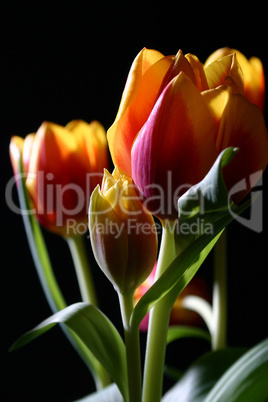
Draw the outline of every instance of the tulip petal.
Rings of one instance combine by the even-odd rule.
[[[115,185],[117,178],[114,177],[114,173],[112,174],[106,169],[104,169],[104,173],[101,188],[101,192],[105,195],[111,187]]]
[[[196,83],[199,90],[201,92],[209,89],[206,77],[202,63],[199,60],[195,55],[188,53],[190,54],[186,54],[185,58],[187,59],[191,66],[194,72],[195,76]]]
[[[116,120],[120,118],[124,114],[126,110],[133,102],[136,96],[140,86],[142,78],[148,69],[152,67],[156,63],[165,57],[159,51],[144,48],[137,56],[132,64],[131,68],[129,72],[127,80],[122,97],[117,116]]]
[[[24,140],[24,139],[18,136],[13,136],[11,139],[9,148],[9,152],[14,175],[18,174],[20,171],[20,166],[19,166],[22,150],[23,152]]]
[[[231,77],[239,89],[240,93],[244,95],[244,83],[243,74],[240,66],[237,61],[235,53],[230,55],[226,56],[221,59],[206,65],[204,69],[207,80],[208,86],[210,89],[215,88],[223,84],[226,77]]]
[[[191,65],[187,58],[184,56],[181,50],[179,50],[172,62],[168,71],[165,76],[159,91],[159,96],[161,93],[172,79],[177,76],[180,72],[182,72],[188,76],[192,81],[195,85],[196,83],[196,77]]]
[[[124,287],[124,281],[128,255],[128,243],[127,234],[125,229],[117,215],[109,203],[101,193],[99,186],[97,186],[91,196],[89,211],[89,225],[92,247],[95,258],[102,270],[111,282],[117,285],[120,291],[123,291]]]
[[[63,161],[67,159],[70,153],[75,153],[77,149],[77,145],[74,137],[63,127],[53,123],[48,122],[44,122],[40,127],[36,133],[34,142],[32,146],[32,154],[29,166],[29,171],[34,172],[38,171],[39,164],[41,164],[40,170],[44,170],[52,173],[55,169],[59,170],[59,160]]]
[[[227,87],[223,86],[218,87],[220,88],[213,89],[206,91],[202,92],[203,99],[204,99],[208,106],[211,112],[213,117],[214,123],[218,131],[221,117],[228,101],[228,91],[226,90],[221,90],[223,89],[227,89]],[[215,138],[217,133],[217,132],[215,132]],[[216,137],[215,140],[216,142]]]
[[[209,56],[204,65],[206,66],[219,59],[230,54],[235,53],[239,64],[243,72],[244,78],[244,89],[245,97],[251,102],[255,104],[262,110],[264,106],[265,88],[265,82],[264,71],[263,66],[261,60],[256,57],[253,57],[248,60],[241,52],[236,49],[231,49],[226,47],[217,50]]]
[[[263,66],[260,60],[256,57],[249,58],[249,62],[251,69],[251,74],[245,78],[245,95],[247,99],[251,102],[255,104],[263,111],[264,107],[265,93],[265,79]]]
[[[23,158],[24,172],[27,174],[29,170],[29,167],[32,151],[35,138],[35,134],[30,134],[25,137],[23,149]]]
[[[152,198],[152,203],[148,210],[158,211],[158,215],[164,216],[168,210],[175,220],[177,216],[176,208],[177,200],[170,200],[172,205],[168,209],[165,201],[164,212],[159,214],[159,200],[156,200],[156,189],[166,197],[167,194],[179,196],[186,190],[185,186],[193,185],[201,180],[211,167],[217,155],[213,139],[215,129],[211,115],[198,89],[184,73],[180,73],[166,88],[159,98],[147,121],[137,137],[132,150],[132,176],[135,183],[146,198]],[[168,180],[168,171],[172,176]]]
[[[204,64],[204,68],[205,67],[214,62],[228,55],[232,54],[236,52],[235,50],[228,47],[222,47],[224,48],[220,48],[213,52],[207,59]]]
[[[108,168],[107,147],[106,131],[102,125],[98,121],[93,121],[89,124],[82,120],[73,120],[67,124],[65,128],[74,135],[75,141],[76,139],[78,149],[86,151],[80,154],[88,155],[87,162],[89,165],[89,170],[95,172],[102,172],[104,167]]]
[[[136,289],[150,274],[154,266],[157,256],[157,240],[155,223],[152,216],[146,212],[142,211],[141,215],[135,214],[129,217],[128,224],[128,260],[127,265],[128,267],[125,278],[125,290],[128,291],[132,289]]]
[[[172,61],[172,57],[165,57],[159,52],[152,50],[143,49],[135,59],[131,68],[123,94],[118,113],[115,121],[108,131],[107,136],[110,150],[114,165],[118,166],[129,175],[131,174],[131,148],[134,140],[137,134],[147,119],[157,98],[157,95],[163,79]]]
[[[243,95],[232,93],[223,87],[214,92],[216,98],[212,98],[213,90],[210,94],[210,102],[208,103],[212,111],[216,109],[218,114],[222,113],[219,123],[219,128],[216,139],[216,146],[219,153],[224,149],[231,146],[240,148],[238,154],[223,171],[226,185],[230,191],[236,186],[238,192],[240,183],[241,191],[232,195],[232,200],[237,203],[247,194],[256,183],[261,176],[268,162],[268,135],[263,116],[259,108],[250,103]],[[243,189],[244,183],[244,179],[251,181],[245,190]],[[220,102],[224,98],[221,109],[214,106]]]

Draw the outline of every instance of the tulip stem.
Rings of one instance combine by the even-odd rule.
[[[82,298],[83,301],[91,304],[97,307],[97,299],[93,279],[91,275],[89,262],[85,247],[84,238],[80,235],[81,236],[66,237],[66,240],[69,246],[70,250],[73,260],[76,272],[78,282]],[[99,362],[93,357],[95,373],[94,373],[97,390],[101,389],[110,384],[111,381],[107,372]]]
[[[170,317],[170,314],[174,299],[173,295],[168,294],[155,305],[150,312],[145,361],[143,397],[143,402],[158,402],[161,400],[163,379],[163,373],[166,349],[166,343]],[[168,224],[166,227],[163,225],[162,237],[159,256],[157,266],[155,280],[159,278],[175,258],[175,250],[174,231]]]
[[[66,237],[66,240],[69,246],[70,250],[73,260],[79,286],[82,298],[83,301],[92,304],[96,307],[98,305],[97,298],[94,285],[93,280],[90,269],[88,257],[85,248],[84,240],[83,236],[75,236],[71,237]]]
[[[227,290],[226,267],[226,228],[215,245],[214,262],[214,273],[213,296],[213,301],[212,305],[213,311],[213,318],[212,322],[213,326],[212,339],[212,349],[217,350],[222,349],[226,347],[226,337],[227,307]]]
[[[129,396],[128,402],[141,402],[141,374],[140,351],[139,332],[139,328],[134,328],[130,326],[130,317],[132,313],[134,307],[133,298],[133,293],[123,295],[118,292],[122,319],[124,330],[125,341],[127,362],[128,378],[128,382]]]

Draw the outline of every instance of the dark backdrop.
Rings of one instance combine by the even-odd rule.
[[[267,35],[265,11],[260,9],[260,2],[255,2],[256,9],[245,10],[219,5],[205,6],[195,2],[183,7],[178,3],[121,3],[106,6],[105,3],[65,6],[50,6],[39,2],[37,6],[18,5],[9,2],[1,14],[0,58],[1,74],[1,175],[3,191],[12,174],[8,153],[9,140],[12,135],[24,136],[36,130],[45,119],[64,125],[73,119],[98,120],[108,129],[115,117],[128,71],[133,59],[143,47],[154,48],[165,54],[175,54],[180,47],[185,54],[189,52],[196,54],[202,62],[216,49],[223,46],[238,48],[248,57],[255,55],[261,58],[267,73],[268,61],[266,42]],[[43,401],[68,402],[87,394],[94,389],[93,382],[84,366],[63,336],[58,327],[19,351],[8,355],[7,349],[17,337],[50,315],[50,311],[39,284],[28,248],[21,217],[11,212],[2,197],[2,206],[1,325],[1,401]],[[228,254],[229,314],[228,339],[231,346],[251,346],[267,336],[267,231],[268,219],[267,210],[267,173],[264,178],[263,194],[264,198],[264,227],[262,232],[257,234],[234,221],[228,232],[229,250]],[[45,232],[57,276],[69,304],[80,300],[68,250],[63,240]],[[117,300],[112,288],[95,264],[88,246],[103,310],[121,330]],[[181,367],[186,367],[195,356],[208,349],[207,344],[192,341],[191,351],[184,352],[188,345],[187,341],[182,341],[176,345],[176,354],[168,352],[168,358],[178,360]],[[212,258],[201,268],[201,274],[211,281]]]

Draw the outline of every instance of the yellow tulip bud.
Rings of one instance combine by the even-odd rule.
[[[116,167],[112,175],[106,170],[105,170],[101,188],[97,186],[91,196],[89,211],[89,227],[92,247],[97,262],[102,270],[119,293],[124,294],[134,291],[150,274],[155,264],[157,253],[157,234],[155,224],[152,216],[143,206],[139,198],[132,180]]]

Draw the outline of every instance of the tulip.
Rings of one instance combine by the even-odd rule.
[[[145,210],[137,194],[131,179],[124,174],[117,166],[112,174],[105,170],[101,189],[98,185],[93,192],[91,197],[89,211],[89,226],[91,242],[96,261],[104,273],[112,283],[118,292],[123,295],[133,292],[148,276],[152,270],[156,260],[157,250],[157,235],[154,221],[152,215]]]
[[[95,121],[89,124],[83,121],[77,120],[69,122],[65,127],[49,122],[44,122],[35,134],[29,134],[25,139],[18,137],[11,137],[10,151],[14,174],[18,173],[17,159],[15,156],[17,151],[21,150],[24,170],[26,177],[26,185],[37,219],[47,229],[55,233],[65,236],[80,234],[86,230],[87,214],[90,195],[95,186],[101,182],[104,168],[108,166],[108,152],[105,131],[101,124]]]
[[[132,177],[145,199],[147,208],[159,218],[173,220],[177,218],[177,198],[181,195],[192,185],[202,180],[209,170],[216,158],[216,149],[213,139],[215,130],[212,117],[204,100],[197,88],[184,73],[180,73],[166,87],[158,99],[148,119],[140,131],[132,147]]]
[[[211,300],[210,291],[208,286],[206,282],[200,277],[195,276],[192,280],[184,289],[178,297],[175,302],[172,308],[170,316],[169,326],[179,325],[200,326],[204,323],[200,316],[196,313],[188,309],[183,306],[183,299],[187,296],[191,295],[198,296],[204,299],[208,302],[212,301]],[[154,268],[149,276],[136,290],[134,294],[134,303],[137,304],[140,299],[150,288],[154,283],[155,274],[156,268],[156,264]],[[148,313],[141,322],[140,326],[140,330],[144,332],[148,330],[149,313]]]
[[[153,50],[143,49],[134,61],[128,77],[117,116],[114,123],[108,131],[108,141],[113,161],[132,178],[143,198],[146,208],[162,220],[175,220],[177,216],[177,199],[190,187],[203,179],[222,150],[228,146],[239,147],[240,155],[235,162],[225,169],[225,177],[228,190],[241,180],[259,170],[264,170],[268,161],[268,147],[267,132],[262,114],[244,97],[244,88],[243,73],[235,54],[230,54],[205,66],[192,54],[183,55],[180,50],[176,56],[164,56]],[[234,201],[241,200],[257,180],[253,180],[249,189],[241,193],[239,197],[233,197]],[[226,94],[220,96],[218,92]]]
[[[210,55],[204,64],[205,68],[209,66],[213,62],[217,61],[225,56],[230,54],[235,53],[237,58],[238,62],[242,69],[244,78],[244,92],[245,96],[250,102],[255,104],[263,111],[264,107],[265,89],[265,80],[264,71],[262,63],[260,59],[256,57],[252,57],[248,60],[241,52],[235,49],[231,49],[227,47],[216,50]]]

